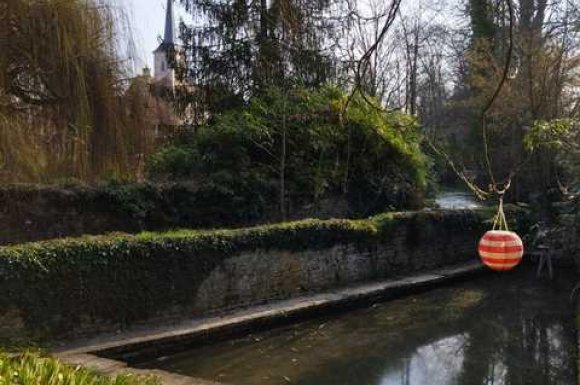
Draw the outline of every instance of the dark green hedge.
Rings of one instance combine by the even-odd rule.
[[[73,334],[78,330],[109,330],[160,317],[177,315],[193,303],[198,286],[208,274],[226,258],[246,250],[275,249],[294,251],[323,249],[339,244],[352,244],[364,248],[372,247],[377,242],[389,242],[393,226],[410,226],[410,243],[421,242],[421,229],[445,229],[450,235],[483,232],[485,227],[479,214],[460,211],[434,211],[402,214],[384,214],[365,220],[310,220],[244,229],[207,231],[182,230],[163,233],[143,233],[136,235],[118,235],[96,236],[40,242],[0,248],[0,322],[5,314],[16,314],[23,318],[22,333],[36,339]]]
[[[257,209],[263,204],[249,190],[246,194],[238,195],[216,188],[206,186],[202,188],[192,183],[182,183],[162,184],[144,183],[142,184],[110,184],[94,186],[0,186],[0,245],[28,242],[54,238],[79,236],[85,234],[101,234],[114,231],[133,233],[144,231],[162,231],[174,228],[218,228],[238,226],[245,226],[275,221],[274,210]],[[296,214],[296,218],[316,216],[329,216],[323,208],[313,205],[307,210]],[[329,215],[341,217],[349,217],[349,212],[336,210]],[[254,202],[257,207],[250,207],[247,202]],[[342,207],[339,202],[333,206]]]
[[[142,231],[160,231],[173,228],[202,228],[247,225],[272,220],[265,212],[244,209],[239,203],[236,197],[226,196],[218,191],[199,188],[192,183],[166,184],[142,183],[144,184],[110,184],[94,186],[5,186],[0,188],[0,235],[0,244],[10,244],[86,234],[101,234],[113,231],[136,233]]]
[[[292,217],[304,207],[318,205],[327,200],[341,199],[349,217],[362,217],[389,210],[417,209],[423,206],[423,197],[427,181],[428,161],[421,149],[422,136],[415,117],[394,111],[381,112],[359,97],[349,98],[349,108],[344,112],[343,105],[349,93],[335,87],[323,87],[317,91],[297,87],[286,90],[272,88],[251,99],[243,107],[223,111],[192,132],[183,132],[147,160],[148,175],[153,180],[163,181],[190,180],[197,181],[202,189],[209,193],[207,199],[218,195],[217,205],[231,205],[235,211],[278,213],[278,219]],[[284,210],[280,209],[280,195],[284,197]],[[282,174],[285,183],[279,183]]]

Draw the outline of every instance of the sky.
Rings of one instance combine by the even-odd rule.
[[[159,39],[164,30],[166,4],[167,0],[112,0],[113,3],[124,8],[129,18],[137,51],[137,55],[141,63],[137,63],[136,66],[141,68],[145,65],[152,67],[153,61],[153,52],[159,44]],[[177,1],[174,7],[176,16],[176,27],[178,25],[180,18],[185,17],[185,13]]]
[[[156,49],[160,42],[160,38],[164,31],[165,13],[167,0],[108,0],[113,4],[121,7],[128,16],[137,52],[137,59],[135,65],[135,70],[140,73],[142,68],[145,66],[152,68],[153,62],[153,56],[152,52]],[[177,29],[181,18],[187,22],[189,20],[183,8],[179,5],[179,1],[176,0],[174,6]],[[458,0],[432,0],[431,3],[437,6],[443,6],[447,3],[456,3]],[[374,1],[372,0],[360,0],[363,9],[367,7],[367,3]],[[128,42],[120,42],[120,47],[123,49],[127,48]],[[408,8],[412,1],[408,4],[403,1],[404,9]]]

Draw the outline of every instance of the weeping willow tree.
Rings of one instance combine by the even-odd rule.
[[[148,139],[143,137],[145,114],[137,110],[144,106],[134,99],[145,98],[143,93],[125,92],[128,84],[121,82],[123,64],[116,55],[116,12],[102,1],[92,0],[0,0],[0,120],[0,180],[12,182],[45,182],[60,178],[74,178],[91,181],[101,178],[133,178],[148,146]]]

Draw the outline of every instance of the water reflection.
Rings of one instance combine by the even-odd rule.
[[[521,269],[515,273],[487,276],[461,287],[445,288],[326,319],[308,322],[215,345],[171,357],[166,360],[145,365],[194,376],[241,385],[270,385],[289,384],[312,385],[442,385],[463,384],[486,385],[564,385],[574,384],[576,351],[572,312],[566,297],[571,280],[560,279],[554,284],[535,281],[532,274]]]
[[[399,385],[422,384],[457,384],[463,365],[463,348],[466,342],[466,335],[457,335],[439,340],[425,346],[420,346],[414,354],[409,358],[403,359],[401,363],[401,367],[395,371],[391,370],[383,375],[380,385]]]
[[[440,194],[439,194],[435,200],[436,205],[443,209],[475,209],[483,206],[477,201],[474,198],[472,194],[461,192],[445,192]]]

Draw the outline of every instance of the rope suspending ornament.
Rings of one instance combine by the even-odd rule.
[[[509,228],[503,207],[503,201],[505,190],[501,190],[503,191],[498,192],[499,202],[498,207],[498,211],[494,218],[493,226],[492,230],[503,231],[509,231]]]
[[[504,207],[503,202],[505,193],[509,186],[509,182],[505,189],[497,191],[499,200],[498,211],[494,218],[492,230],[486,232],[480,240],[478,248],[479,255],[483,263],[491,269],[498,271],[508,271],[514,269],[522,260],[524,250],[521,238],[514,232],[510,231],[508,225],[504,211]]]
[[[494,104],[508,78],[508,74],[510,69],[513,50],[514,8],[511,0],[505,0],[509,14],[509,37],[506,58],[501,79],[495,91],[483,109],[481,116],[481,124],[485,161],[491,182],[491,187],[490,192],[496,193],[499,200],[497,213],[494,219],[492,230],[486,232],[480,240],[478,248],[479,255],[483,263],[491,269],[498,271],[506,271],[514,269],[522,260],[524,249],[522,239],[514,232],[510,231],[504,211],[504,195],[509,189],[516,170],[512,169],[507,179],[507,183],[500,189],[496,181],[492,168],[492,164],[488,144],[487,121],[486,116]]]

